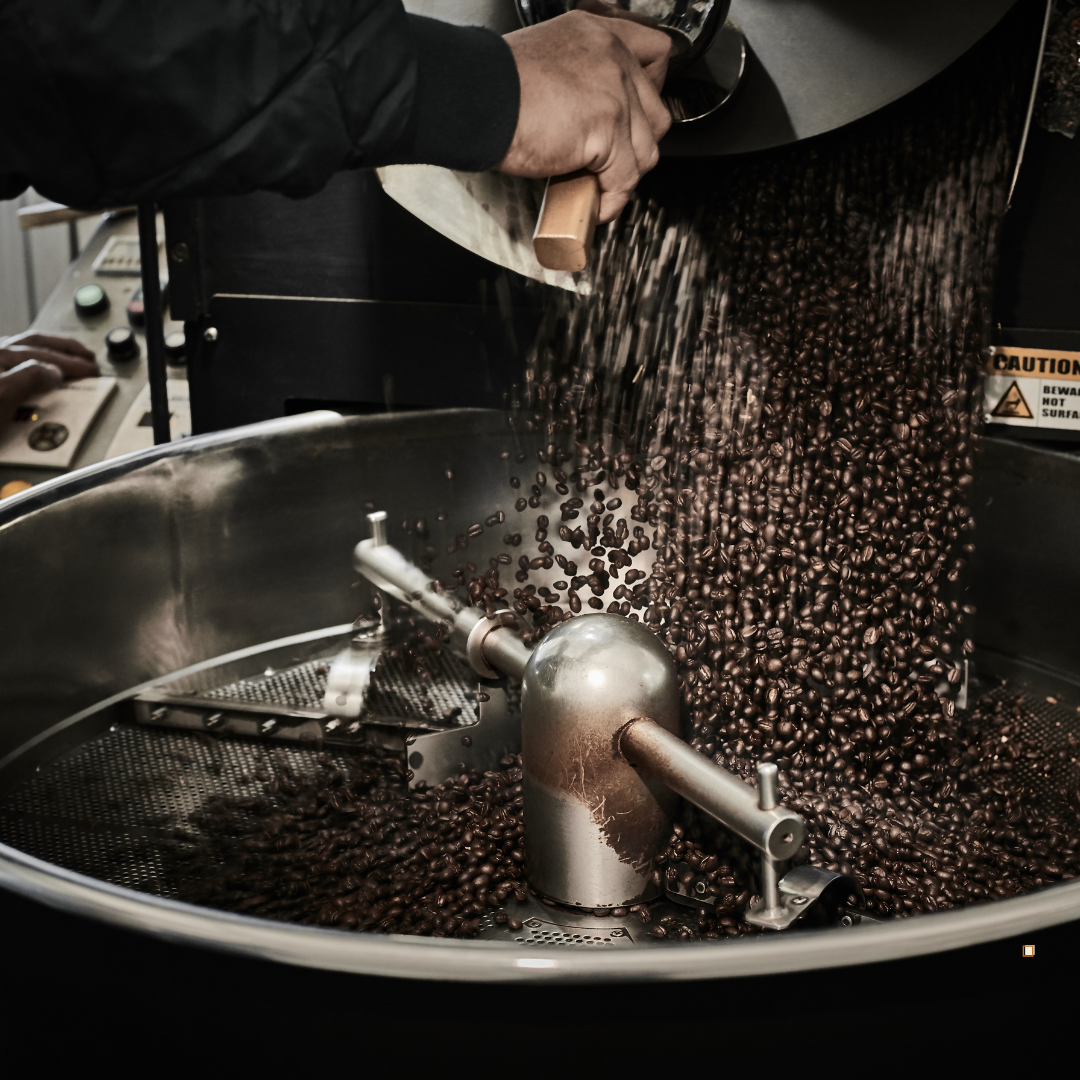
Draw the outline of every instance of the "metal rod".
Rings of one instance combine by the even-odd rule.
[[[139,202],[137,211],[145,321],[145,331],[154,441],[156,446],[171,441],[170,414],[167,389],[167,379],[157,234],[156,205],[151,201]]]
[[[465,606],[453,593],[437,591],[435,582],[388,543],[385,511],[377,511],[367,515],[371,536],[354,549],[354,568],[378,588],[408,605],[430,620],[447,624],[450,629],[450,643],[465,653],[476,671],[487,678],[507,675],[520,680],[532,652],[511,626],[487,618],[481,610]],[[514,622],[509,613],[502,613],[501,618]]]
[[[503,674],[518,680],[523,678],[525,669],[531,657],[531,650],[521,639],[516,631],[508,627],[496,627],[483,638],[481,649],[484,659],[490,666]]]
[[[25,290],[28,318],[28,322],[33,323],[38,313],[38,305],[34,258],[31,235],[29,231],[23,231],[22,235],[25,284]]]
[[[378,547],[386,545],[388,542],[386,522],[387,520],[387,515],[385,511],[377,511],[367,515],[367,520],[369,524],[371,534],[372,546]]]
[[[75,261],[78,257],[80,250],[77,222],[74,218],[67,222],[69,254],[69,261]]]
[[[1010,208],[1017,183],[1027,144],[1038,94],[1039,84],[1051,19],[1054,7],[1055,0],[1048,0],[1032,89],[1016,163],[1007,201],[1006,210]]]
[[[779,869],[777,861],[766,851],[762,851],[761,867],[763,915],[771,915],[780,911],[779,880]],[[770,811],[778,806],[778,767],[772,762],[762,762],[757,765],[758,785],[758,808],[763,811]]]
[[[774,858],[783,860],[793,856],[805,839],[805,824],[797,814],[783,808],[760,809],[757,792],[737,777],[716,765],[679,738],[650,719],[642,718],[629,723],[621,733],[619,748],[629,762],[643,767],[677,793]]]
[[[779,802],[778,779],[778,769],[774,762],[760,762],[757,767],[757,772],[759,784],[758,791],[758,808],[764,811],[775,809]]]

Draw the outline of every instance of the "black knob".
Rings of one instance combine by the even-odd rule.
[[[77,314],[83,317],[95,316],[107,310],[110,304],[108,296],[102,287],[95,283],[81,286],[74,291],[74,304]]]
[[[133,331],[128,326],[120,326],[112,329],[107,333],[105,339],[108,359],[115,363],[129,362],[137,358],[140,354],[139,343]]]
[[[174,364],[184,364],[186,353],[186,339],[184,331],[173,331],[165,336],[164,342],[166,357]]]

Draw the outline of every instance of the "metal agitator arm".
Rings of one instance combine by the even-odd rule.
[[[747,915],[747,921],[772,928],[786,927],[803,912],[784,907],[778,884],[778,864],[793,857],[805,840],[806,828],[801,816],[777,805],[777,769],[771,762],[759,766],[759,791],[700,754],[666,728],[643,716],[626,724],[619,734],[618,747],[628,764],[642,767],[665,785],[762,851],[763,898]],[[515,617],[509,611],[492,618],[461,603],[454,595],[439,589],[435,582],[387,542],[385,512],[367,515],[373,534],[354,549],[354,567],[376,587],[403,602],[428,619],[448,626],[450,643],[465,653],[476,673],[493,679],[505,675],[523,680],[533,654],[517,634]]]

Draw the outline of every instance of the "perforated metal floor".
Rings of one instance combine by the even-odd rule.
[[[1080,787],[1080,710],[1066,707],[1047,697],[1026,692],[1024,696],[1024,717],[1019,725],[1021,737],[1043,747],[1043,752],[1036,760],[1021,756],[1014,764],[1014,775],[1028,787],[1045,811],[1061,809],[1066,798]],[[1016,697],[1016,691],[1006,686],[1000,686],[986,694],[997,702]]]
[[[316,770],[316,752],[281,744],[239,739],[217,739],[207,734],[164,730],[121,724],[54,761],[0,799],[0,842],[62,867],[115,884],[169,896],[176,892],[161,876],[160,858],[153,843],[198,832],[190,818],[213,795],[241,797],[259,794],[263,786],[253,775],[275,757],[299,773],[310,774]]]
[[[476,706],[476,676],[465,662],[445,650],[441,655],[427,654],[424,660],[432,670],[434,678],[422,680],[407,672],[402,662],[384,654],[383,661],[373,675],[367,697],[367,713],[373,716],[396,718],[420,716],[430,720],[454,720],[467,710],[469,723]],[[326,689],[328,672],[333,655],[271,673],[242,679],[203,693],[204,697],[221,701],[224,707],[230,700],[250,704],[273,704],[302,709],[321,709]]]

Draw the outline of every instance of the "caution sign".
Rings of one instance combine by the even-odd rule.
[[[1067,380],[1080,382],[1080,351],[1054,350],[999,345],[990,347],[986,360],[986,370],[988,374],[1021,377],[1052,376],[1057,381]]]
[[[1034,419],[1034,415],[1029,406],[1016,380],[1013,380],[1008,388],[991,411],[991,416],[998,418]]]
[[[1080,352],[1029,348],[1016,346],[997,346],[990,349],[985,360],[984,397],[985,420],[991,424],[1080,432]]]

